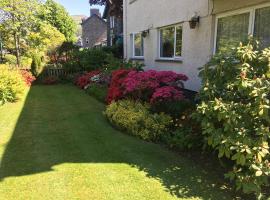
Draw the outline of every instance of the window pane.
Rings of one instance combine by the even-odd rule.
[[[160,30],[160,57],[173,57],[174,55],[174,41],[175,27],[172,27],[168,28]]]
[[[250,14],[248,13],[243,13],[245,14],[236,15],[222,18],[218,19],[217,32],[217,44],[216,46],[217,52],[222,52],[230,49],[235,46],[239,45],[240,42],[242,42],[246,41],[248,37],[249,21]]]
[[[182,28],[181,26],[177,26],[176,29],[176,47],[175,56],[176,56],[180,57],[182,52]]]
[[[254,35],[261,43],[263,48],[269,47],[270,45],[270,7],[265,7],[267,8],[258,9],[256,10],[255,19]]]
[[[143,42],[142,35],[140,34],[135,34],[134,37],[134,49],[135,47],[134,51],[134,55],[137,56],[143,56]]]

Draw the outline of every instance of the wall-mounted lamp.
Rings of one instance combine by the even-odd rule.
[[[200,20],[200,16],[194,15],[196,16],[193,16],[189,22],[190,27],[191,29],[195,29],[197,25],[198,23],[199,25]]]
[[[142,37],[144,37],[144,38],[148,36],[150,32],[149,28],[148,30],[146,30],[142,31]]]

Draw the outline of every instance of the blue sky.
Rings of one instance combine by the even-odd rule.
[[[71,15],[84,15],[89,16],[90,14],[90,9],[89,0],[55,0],[64,6]],[[103,13],[104,7],[98,6],[92,6],[95,8],[99,8],[101,13]]]

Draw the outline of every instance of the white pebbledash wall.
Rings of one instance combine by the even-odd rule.
[[[128,59],[132,58],[132,52],[130,34],[139,32],[150,29],[150,33],[144,40],[144,62],[146,66],[146,69],[165,70],[171,70],[185,74],[189,77],[189,81],[185,85],[187,89],[198,91],[200,88],[201,82],[198,76],[198,68],[201,67],[209,61],[213,54],[215,22],[215,14],[231,10],[258,4],[258,3],[269,2],[269,0],[188,0],[124,0],[124,55]],[[183,33],[182,62],[162,61],[158,61],[158,29],[168,25],[177,24],[183,24]],[[194,29],[190,29],[188,22],[195,13],[201,17],[199,25]]]

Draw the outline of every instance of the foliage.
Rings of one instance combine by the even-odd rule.
[[[110,15],[120,17],[123,15],[123,0],[89,0],[90,5],[104,5],[108,4],[109,5],[111,9],[110,11]]]
[[[195,111],[195,107],[190,107],[186,106],[185,108],[184,106],[184,111],[180,112],[182,113],[174,116],[179,117],[174,120],[174,130],[169,134],[167,134],[162,137],[162,141],[166,144],[171,148],[172,148],[183,151],[183,150],[198,149],[202,148],[202,147],[204,143],[203,137],[201,133],[201,129],[200,124],[195,121],[192,117],[192,113],[196,112]],[[183,106],[182,109],[183,111]]]
[[[14,102],[20,99],[22,94],[23,94],[25,87],[26,86],[19,71],[15,70],[11,70],[3,68],[3,69],[0,70],[0,103],[3,104],[7,102]]]
[[[36,79],[36,77],[32,75],[32,73],[26,70],[20,70],[22,76],[24,81],[25,81],[25,82],[27,86],[31,86],[32,84]]]
[[[106,60],[109,55],[109,54],[105,52],[100,49],[84,49],[84,50],[80,52],[80,62],[83,68],[87,71],[95,70],[100,69],[101,69],[107,64],[108,64]]]
[[[153,114],[148,110],[150,109],[149,105],[140,103],[135,101],[125,100],[121,100],[123,101],[114,102],[107,106],[105,113],[108,119],[113,125],[122,130],[126,131],[131,134],[139,137],[145,140],[152,141],[158,141],[162,135],[167,133],[169,127],[172,123],[172,120],[170,116],[165,114],[159,114],[155,113]]]
[[[40,9],[40,5],[37,0],[27,0],[29,1],[21,0],[0,0],[0,6],[1,10],[0,17],[1,22],[0,25],[0,31],[5,35],[4,39],[12,40],[12,44],[13,48],[11,49],[16,56],[16,63],[19,67],[20,65],[21,48],[26,45],[25,39],[27,42],[28,33],[34,30],[37,22],[36,16]],[[6,41],[4,40],[5,44]]]
[[[54,27],[56,27],[65,37],[67,41],[75,41],[76,37],[76,24],[63,6],[53,0],[47,0],[44,5],[43,11],[44,12],[40,14],[40,18],[45,21],[46,21]]]
[[[232,180],[235,180],[238,189],[243,189],[245,193],[255,192],[258,198],[262,197],[261,190],[263,186],[267,185],[270,173],[269,138],[270,134],[269,130],[270,122],[269,111],[270,83],[269,78],[270,54],[270,50],[266,49],[262,51],[257,49],[252,40],[246,45],[241,45],[228,54],[220,54],[216,56],[202,69],[201,74],[203,85],[200,95],[202,102],[198,105],[196,117],[201,124],[205,138],[210,146],[218,151],[220,157],[226,157],[234,162],[233,168],[226,176]]]
[[[105,85],[100,84],[96,83],[91,83],[93,84],[90,84],[88,88],[85,90],[87,94],[91,95],[92,96],[98,100],[99,101],[105,103],[106,101],[108,87]]]
[[[112,72],[112,77],[110,85],[108,92],[107,99],[107,103],[109,104],[113,101],[114,101],[118,100],[122,98],[124,94],[123,91],[122,83],[125,79],[128,74],[131,70],[127,69],[120,69]]]
[[[179,118],[187,109],[191,109],[195,108],[195,104],[193,101],[186,98],[185,99],[175,100],[171,100],[167,99],[167,101],[162,101],[152,102],[151,104],[151,108],[152,112],[156,112],[158,113],[163,112],[170,115],[171,116],[175,119]]]
[[[34,53],[33,55],[32,53],[32,58],[31,69],[31,73],[35,76],[37,77],[38,76],[40,67],[42,63],[40,55],[36,53]]]
[[[82,89],[86,89],[91,82],[93,82],[93,80],[90,80],[95,76],[96,76],[100,74],[100,71],[98,70],[94,71],[93,71],[86,73],[79,77],[78,78],[76,82],[76,85]]]
[[[185,98],[183,92],[179,90],[172,86],[162,86],[164,87],[157,88],[154,92],[150,100],[151,104],[154,104],[158,102],[164,102],[179,101],[184,99]]]

